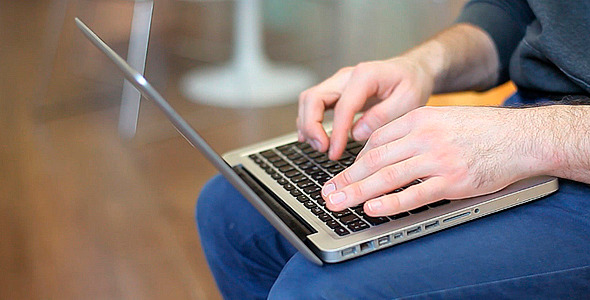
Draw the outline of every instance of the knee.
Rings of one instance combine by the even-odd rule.
[[[342,299],[351,298],[351,295],[347,295],[340,292],[345,290],[329,270],[329,266],[320,267],[315,265],[307,260],[298,252],[289,261],[284,268],[272,287],[269,294],[268,299]]]
[[[195,215],[197,226],[201,235],[205,235],[213,230],[222,228],[223,220],[226,219],[228,204],[236,196],[232,194],[237,194],[229,182],[222,175],[217,175],[209,180],[202,189],[197,201]]]

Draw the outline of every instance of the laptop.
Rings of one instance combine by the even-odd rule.
[[[320,188],[325,182],[351,164],[363,145],[351,140],[347,144],[344,157],[337,161],[330,161],[325,154],[313,150],[308,144],[298,142],[296,133],[291,134],[238,149],[220,156],[211,147],[169,104],[140,73],[135,70],[82,22],[76,18],[76,24],[89,40],[109,58],[145,97],[152,100],[166,115],[178,131],[213,164],[226,179],[303,255],[315,264],[338,263],[393,246],[546,196],[558,190],[558,181],[555,177],[541,176],[522,180],[492,194],[455,201],[443,200],[409,211],[386,217],[374,218],[367,216],[360,206],[337,212],[328,211],[320,194]],[[410,184],[421,184],[419,180]]]

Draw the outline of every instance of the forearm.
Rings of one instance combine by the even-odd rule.
[[[470,24],[458,24],[446,30],[424,43],[401,55],[417,63],[432,77],[434,84],[432,93],[442,93],[467,90],[481,90],[492,87],[497,80],[499,65],[497,51],[491,38],[482,30]]]
[[[590,105],[554,105],[541,107],[522,109],[526,116],[523,120],[531,125],[521,124],[528,127],[526,135],[520,138],[528,139],[528,144],[524,144],[530,156],[535,158],[537,166],[529,166],[530,168],[548,175],[584,182],[590,184]]]

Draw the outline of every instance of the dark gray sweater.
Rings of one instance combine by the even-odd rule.
[[[500,61],[500,76],[498,84],[511,79],[521,91],[539,94],[590,94],[590,0],[471,0],[465,7],[457,22],[471,23],[481,28],[490,34],[497,47]]]

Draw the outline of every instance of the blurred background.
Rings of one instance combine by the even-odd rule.
[[[127,0],[0,0],[0,299],[220,299],[219,295],[202,253],[194,220],[194,206],[201,187],[216,171],[202,156],[185,142],[152,103],[142,99],[136,134],[131,138],[120,137],[117,127],[124,79],[115,67],[84,38],[74,25],[73,18],[79,16],[123,57],[127,55],[135,2]],[[393,57],[426,39],[453,22],[465,0],[265,0],[260,5],[262,46],[267,60],[304,69],[314,84],[341,68],[363,61]],[[151,34],[145,72],[147,78],[219,153],[295,130],[296,92],[277,104],[234,107],[204,104],[198,99],[189,99],[182,83],[186,75],[195,70],[205,70],[227,65],[235,50],[235,1],[160,0],[154,4]],[[484,93],[464,93],[436,96],[431,99],[430,105],[497,104],[514,89],[510,84]]]

